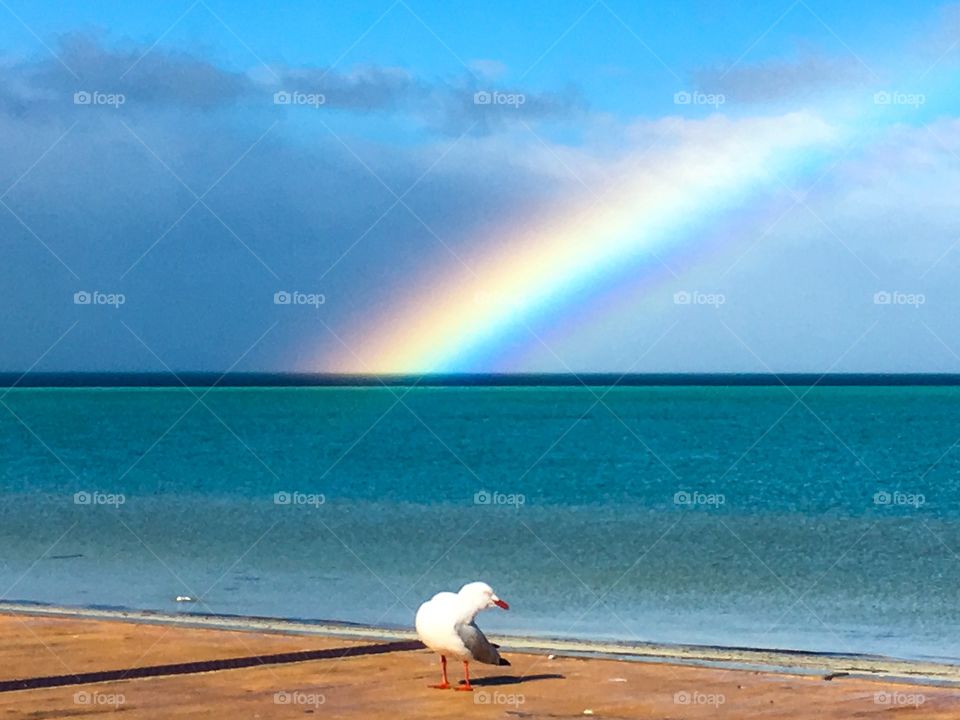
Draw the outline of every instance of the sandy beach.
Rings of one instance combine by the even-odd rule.
[[[475,692],[436,691],[426,686],[437,679],[436,656],[408,641],[381,641],[198,628],[124,621],[9,614],[0,615],[0,634],[4,639],[0,669],[0,714],[6,718],[46,718],[104,716],[121,710],[125,718],[195,718],[206,717],[299,718],[310,715],[343,718],[417,717],[422,718],[560,718],[589,716],[603,718],[783,718],[866,717],[953,718],[960,714],[960,696],[954,688],[883,680],[724,669],[709,667],[510,652],[511,668],[474,666]]]

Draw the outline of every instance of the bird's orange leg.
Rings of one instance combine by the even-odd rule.
[[[440,658],[442,677],[441,684],[431,685],[429,687],[437,689],[446,689],[450,688],[447,675],[447,664],[445,656],[441,655]]]
[[[469,671],[468,666],[468,661],[464,660],[463,662],[464,670],[464,678],[465,676],[464,684],[456,687],[455,689],[461,691],[472,691],[473,689],[470,683]]]

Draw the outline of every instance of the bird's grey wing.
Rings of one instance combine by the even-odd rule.
[[[495,647],[472,621],[471,623],[460,623],[456,627],[459,636],[475,661],[488,664],[500,665],[500,655]]]

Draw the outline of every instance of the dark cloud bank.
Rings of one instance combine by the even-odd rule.
[[[76,321],[77,325],[36,369],[227,369],[272,325],[268,335],[237,368],[274,370],[314,368],[329,348],[342,356],[343,349],[327,328],[344,337],[363,319],[386,312],[425,270],[451,263],[450,246],[508,223],[562,190],[562,183],[521,164],[499,136],[545,123],[575,121],[584,109],[577,93],[525,94],[523,103],[474,102],[475,92],[517,93],[517,89],[488,87],[470,75],[443,81],[417,77],[396,68],[259,68],[237,73],[195,55],[139,46],[109,47],[87,36],[70,36],[55,48],[60,60],[50,55],[0,64],[0,242],[3,246],[0,370],[26,370]],[[273,305],[273,293],[283,290],[325,294],[322,308]],[[120,308],[74,305],[73,293],[94,290],[126,296]],[[324,95],[320,108],[274,104],[274,92]],[[74,93],[89,93],[89,102],[77,104]],[[362,122],[383,125],[365,133]]]

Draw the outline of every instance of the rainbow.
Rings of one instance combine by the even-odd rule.
[[[453,260],[453,269],[434,274],[417,285],[418,295],[345,342],[351,349],[336,364],[346,371],[391,374],[450,372],[472,369],[478,355],[487,354],[513,332],[524,329],[532,318],[562,306],[565,299],[629,264],[679,251],[696,242],[697,230],[719,214],[742,205],[758,187],[779,188],[779,178],[789,176],[818,151],[836,142],[839,131],[812,113],[800,112],[773,117],[733,119],[717,115],[702,121],[678,121],[669,147],[626,155],[614,164],[614,173],[623,177],[613,191],[599,198],[587,192],[580,203],[567,203],[541,226],[511,232],[494,252],[471,262]]]

